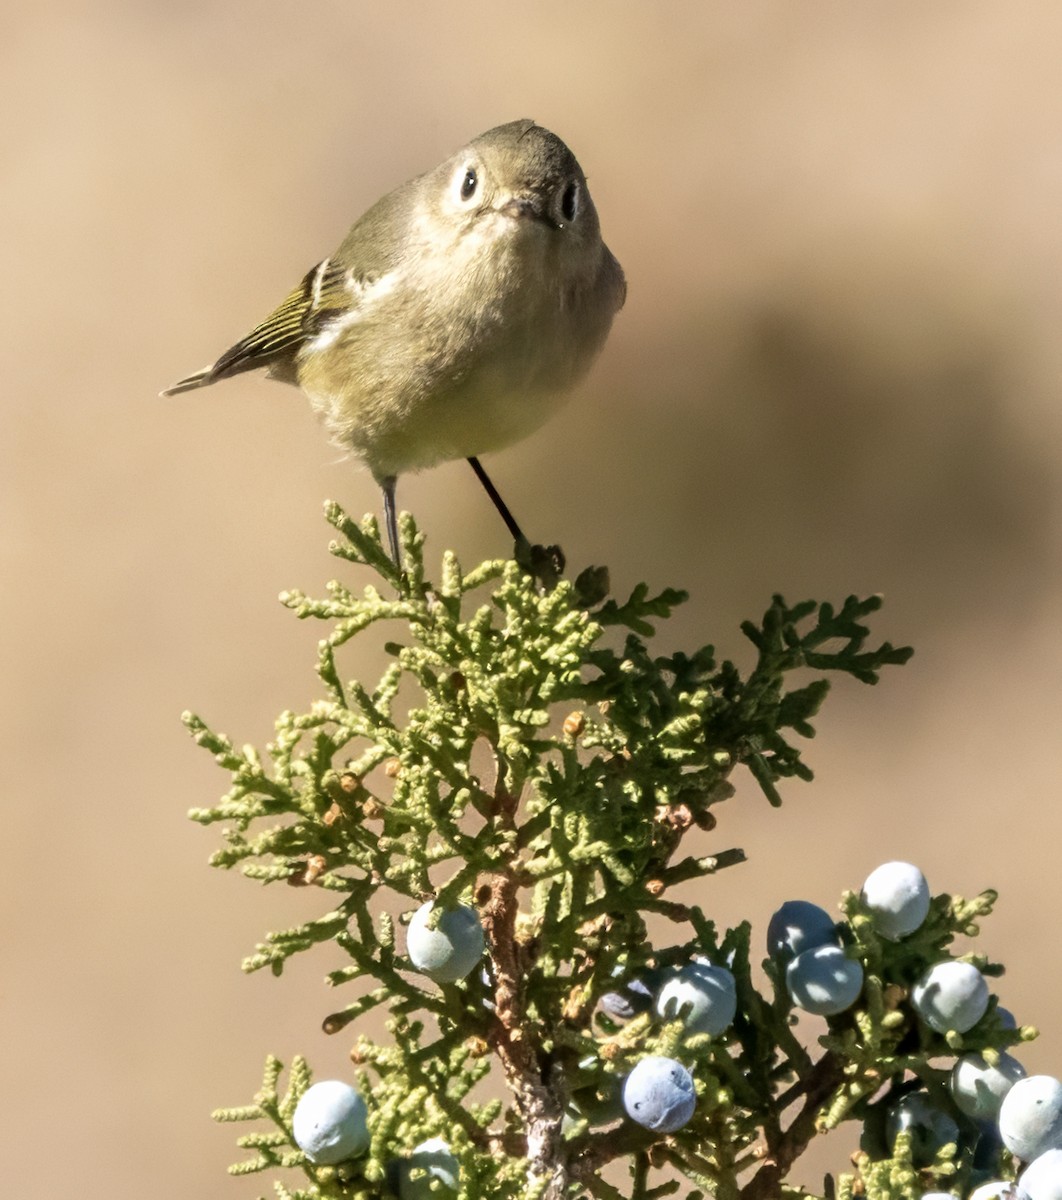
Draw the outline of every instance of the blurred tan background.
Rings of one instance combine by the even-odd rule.
[[[158,401],[156,391],[215,356],[265,314],[377,196],[500,121],[529,115],[567,139],[588,172],[607,240],[629,274],[629,300],[593,378],[559,420],[486,465],[531,537],[562,542],[573,565],[606,562],[620,591],[643,579],[693,592],[662,644],[690,648],[706,639],[747,662],[738,622],[763,610],[772,592],[839,600],[850,591],[886,593],[874,634],[917,646],[915,660],[874,689],[838,685],[807,751],[817,782],[786,787],[783,810],[772,812],[746,777],[709,846],[744,845],[751,858],[697,898],[722,921],[765,920],[779,901],[800,895],[829,906],[885,858],[919,862],[935,890],[1003,892],[982,944],[1008,963],[1003,1002],[1046,1032],[1023,1056],[1028,1068],[1062,1073],[1058,932],[1062,692],[1062,405],[1058,402],[1062,314],[1062,9],[1050,3],[531,3],[187,3],[60,0],[6,12],[0,48],[0,210],[4,235],[2,521],[5,775],[0,1045],[1,1191],[16,1196],[256,1196],[256,1181],[226,1182],[233,1130],[210,1125],[209,1109],[250,1099],[266,1053],[306,1052],[323,1076],[343,1070],[350,1037],[324,1038],[318,1024],[338,999],[321,985],[329,954],[305,955],[281,981],[237,970],[260,934],[321,910],[319,895],[258,888],[205,867],[216,839],[183,815],[220,795],[226,780],[177,722],[187,706],[240,741],[267,742],[275,714],[312,698],[316,628],[296,622],[274,599],[285,586],[319,590],[334,571],[320,501],[335,496],[357,515],[379,505],[371,478],[337,461],[298,394],[250,375],[199,395]],[[402,481],[400,501],[419,516],[435,556],[452,545],[468,564],[508,550],[503,528],[465,465]]]

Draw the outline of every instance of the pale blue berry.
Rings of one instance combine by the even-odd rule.
[[[1017,1060],[1008,1054],[1000,1053],[997,1064],[993,1067],[980,1053],[969,1053],[960,1058],[953,1069],[950,1081],[950,1090],[957,1107],[966,1115],[976,1120],[993,1120],[997,1117],[1002,1100],[1013,1085],[1027,1073]]]
[[[917,1013],[929,1027],[942,1034],[952,1030],[961,1033],[972,1029],[985,1013],[989,999],[988,986],[983,976],[972,964],[951,960],[937,964],[924,973],[912,990],[912,1003]]]
[[[1001,1005],[997,1005],[996,1014],[999,1020],[1001,1027],[1006,1030],[1016,1030],[1019,1026],[1013,1013],[1008,1009]]]
[[[625,1080],[623,1091],[624,1108],[631,1119],[654,1131],[664,1133],[672,1132],[687,1124],[693,1115],[696,1104],[696,1093],[692,1077],[686,1068],[674,1059],[660,1056],[647,1056],[639,1061]]]
[[[999,1131],[1004,1144],[1017,1158],[1027,1162],[1050,1150],[1062,1148],[1062,1081],[1046,1075],[1034,1075],[1016,1082],[1003,1099],[999,1113]]]
[[[707,1033],[716,1037],[731,1025],[735,1015],[737,1003],[735,978],[728,969],[701,962],[692,962],[683,966],[661,987],[656,1000],[656,1012],[662,1019],[671,1020],[681,1016],[687,1031],[691,1033]]]
[[[805,1011],[818,1015],[829,1016],[845,1011],[853,1005],[861,994],[864,976],[863,967],[858,961],[848,958],[840,947],[825,945],[806,950],[793,959],[786,971],[786,985],[793,1002]]]
[[[870,912],[874,926],[880,935],[890,940],[897,940],[917,930],[927,918],[930,905],[930,891],[925,877],[918,868],[909,863],[894,861],[879,866],[866,878],[860,896]]]
[[[1062,1148],[1052,1148],[1037,1156],[1028,1166],[1018,1179],[1019,1189],[1031,1200],[1062,1200]]]
[[[329,1080],[314,1084],[301,1096],[293,1115],[293,1132],[296,1143],[311,1162],[319,1164],[334,1164],[359,1155],[368,1148],[370,1140],[365,1102],[355,1088],[341,1081]]]
[[[407,949],[410,958],[416,968],[438,982],[453,982],[464,978],[472,971],[483,955],[485,944],[483,930],[475,909],[462,905],[442,912],[434,929],[429,927],[428,920],[434,905],[434,901],[428,901],[417,910],[410,922],[407,934]]]
[[[400,1200],[440,1200],[443,1196],[457,1193],[460,1173],[458,1161],[452,1153],[449,1144],[441,1138],[432,1138],[416,1146],[408,1158],[400,1162],[397,1174],[397,1190]],[[438,1180],[439,1184],[433,1189],[432,1180]]]
[[[600,997],[599,1003],[603,1012],[614,1020],[626,1021],[641,1013],[649,1011],[652,1006],[652,993],[648,985],[641,979],[633,979],[618,990],[607,992]]]
[[[1027,1200],[1025,1194],[1014,1182],[995,1180],[984,1183],[970,1193],[968,1200]]]
[[[915,1164],[924,1166],[934,1161],[939,1151],[944,1147],[957,1141],[959,1132],[957,1123],[947,1114],[932,1104],[924,1093],[914,1092],[905,1096],[892,1107],[886,1118],[886,1136],[890,1151],[894,1148],[896,1136],[902,1131],[908,1131],[911,1136],[912,1156]]]
[[[783,903],[770,919],[767,932],[767,949],[770,957],[780,961],[787,962],[806,950],[823,945],[838,945],[837,922],[827,911],[812,903],[802,900],[791,900]]]

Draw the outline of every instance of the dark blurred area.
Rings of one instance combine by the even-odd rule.
[[[660,637],[662,650],[715,641],[721,654],[749,660],[738,626],[781,591],[790,599],[884,592],[874,636],[917,647],[915,659],[875,688],[838,684],[806,752],[817,781],[788,786],[775,813],[745,776],[704,851],[741,844],[751,859],[690,895],[721,923],[751,917],[761,934],[779,902],[800,896],[829,907],[889,857],[917,862],[937,892],[1002,891],[980,945],[1009,968],[997,987],[1005,1005],[1045,1035],[1021,1055],[1028,1069],[1062,1074],[1057,927],[1062,694],[1062,408],[1058,400],[1062,306],[1062,101],[1057,62],[1062,10],[1050,4],[687,4],[387,5],[193,4],[62,0],[7,12],[1,50],[0,210],[6,237],[2,332],[6,381],[1,456],[5,729],[8,751],[3,898],[4,1191],[28,1199],[73,1183],[80,1195],[256,1195],[262,1183],[224,1181],[234,1140],[207,1113],[251,1099],[266,1053],[306,1052],[321,1078],[344,1071],[351,1037],[321,1035],[319,1020],[339,1005],[321,978],[336,962],[310,953],[279,981],[237,970],[263,933],[325,910],[314,890],[258,889],[206,869],[215,840],[183,815],[223,792],[227,779],[183,734],[178,714],[191,707],[240,742],[268,742],[275,714],[310,702],[318,628],[297,623],[274,599],[287,586],[316,592],[336,572],[320,502],[333,496],[357,516],[379,505],[372,478],[337,457],[296,392],[250,375],[195,395],[160,401],[158,390],[211,359],[266,314],[376,197],[496,123],[531,116],[567,140],[587,170],[607,241],[627,271],[630,297],[592,378],[550,426],[484,464],[531,537],[563,544],[572,567],[608,563],[616,588],[686,586],[692,599]],[[504,529],[464,463],[403,480],[398,498],[428,533],[430,561],[452,546],[467,565],[509,551]]]

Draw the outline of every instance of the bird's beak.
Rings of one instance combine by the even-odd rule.
[[[511,196],[500,205],[499,212],[518,220],[528,219],[540,222],[552,228],[559,228],[557,222],[549,215],[544,197],[534,191],[526,194]]]

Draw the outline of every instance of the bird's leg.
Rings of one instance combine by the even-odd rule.
[[[397,569],[401,572],[402,566],[398,535],[395,495],[397,476],[389,476],[379,480],[383,493],[384,513],[385,523],[391,555]]]
[[[560,547],[555,545],[548,546],[532,545],[528,542],[514,518],[477,458],[469,457],[468,462],[502,518],[515,543],[515,558],[520,565],[548,589],[552,589],[563,575],[565,559]]]
[[[477,457],[468,457],[468,462],[502,518],[510,534],[516,543],[524,543],[526,540],[514,518],[479,461]]]

